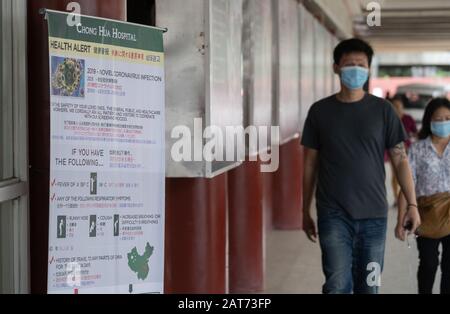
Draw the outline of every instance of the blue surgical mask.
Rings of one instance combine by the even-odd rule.
[[[369,77],[369,70],[365,68],[357,66],[351,66],[349,67],[345,67],[341,68],[341,80],[344,86],[351,90],[355,90],[363,88]]]
[[[432,122],[431,125],[431,130],[434,135],[439,137],[442,138],[446,138],[450,136],[450,121],[445,121],[441,122]]]

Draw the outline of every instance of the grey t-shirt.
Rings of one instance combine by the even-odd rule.
[[[318,183],[316,195],[318,211],[322,208],[341,209],[346,211],[354,219],[386,218],[388,209],[385,184],[386,176],[384,164],[384,154],[386,149],[391,149],[408,138],[401,122],[390,103],[367,93],[362,100],[354,103],[344,103],[339,101],[335,95],[324,99],[314,104],[309,111],[303,134],[302,145],[319,151],[319,166]]]

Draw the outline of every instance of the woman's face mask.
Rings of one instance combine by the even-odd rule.
[[[341,71],[341,80],[344,86],[351,90],[355,90],[362,89],[368,80],[369,76],[369,70],[366,68],[358,66],[350,66],[346,67],[342,67],[340,73]]]
[[[446,138],[450,136],[450,121],[441,121],[439,122],[432,122],[431,125],[431,130],[434,135],[441,138]]]

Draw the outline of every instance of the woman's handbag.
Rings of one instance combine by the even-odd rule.
[[[433,239],[440,239],[450,235],[450,192],[443,193],[439,193],[428,197],[422,197],[418,199],[418,205],[422,223],[418,230],[418,235],[422,237]]]

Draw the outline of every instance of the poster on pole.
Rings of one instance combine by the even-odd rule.
[[[126,294],[163,293],[164,252],[165,136],[164,63],[163,30],[124,22],[79,15],[79,23],[68,23],[71,19],[68,13],[46,10],[49,35],[50,98],[50,193],[48,281],[48,294],[74,294]]]

